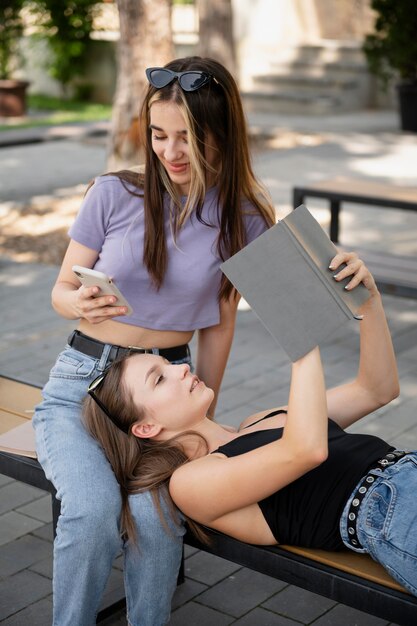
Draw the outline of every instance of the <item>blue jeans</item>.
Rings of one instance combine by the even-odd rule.
[[[110,466],[100,446],[86,431],[81,420],[81,403],[86,394],[89,383],[103,371],[107,364],[110,345],[106,345],[100,360],[88,356],[67,346],[56,361],[43,392],[43,401],[36,409],[33,422],[35,428],[38,458],[48,479],[54,484],[61,507],[54,547],[53,586],[54,609],[53,626],[93,626],[114,559],[122,550],[124,554],[124,572],[128,619],[131,626],[161,626],[169,621],[172,596],[175,590],[182,552],[182,539],[184,528],[169,521],[171,533],[167,532],[160,520],[149,493],[130,496],[130,506],[136,523],[138,537],[137,546],[122,542],[119,525],[121,508],[120,489]]]
[[[383,565],[390,575],[413,594],[417,596],[417,452],[412,452],[384,470],[375,470],[371,472],[376,478],[360,505],[357,520],[357,532],[362,548],[352,548],[347,541],[347,517],[351,496],[341,517],[340,530],[342,538],[346,546],[355,551],[369,553],[373,559]]]

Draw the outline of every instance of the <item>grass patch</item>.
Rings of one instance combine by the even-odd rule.
[[[27,115],[19,119],[15,118],[6,124],[0,124],[0,131],[18,128],[28,128],[40,126],[45,126],[69,123],[109,120],[111,116],[112,105],[75,101],[35,94],[27,96]]]

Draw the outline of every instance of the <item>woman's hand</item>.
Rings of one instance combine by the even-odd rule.
[[[74,308],[77,317],[85,319],[91,324],[98,324],[117,316],[125,315],[128,312],[126,307],[113,306],[117,297],[110,295],[99,296],[100,291],[99,287],[84,287],[82,284],[74,293]]]
[[[330,261],[329,269],[333,271],[336,270],[336,274],[334,274],[334,279],[339,282],[344,279],[351,277],[351,278],[344,288],[349,292],[356,287],[362,282],[369,291],[371,295],[375,295],[379,293],[373,276],[364,263],[355,252],[340,252]],[[342,264],[346,264],[346,268],[338,269]]]

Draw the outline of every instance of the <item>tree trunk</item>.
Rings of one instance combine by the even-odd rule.
[[[236,57],[233,33],[233,19],[232,4],[231,0],[196,0],[196,4],[199,16],[199,38],[198,53],[202,56],[212,57],[221,63],[236,77],[237,71]]]
[[[146,67],[163,65],[174,57],[171,26],[171,0],[117,0],[120,25],[120,39],[118,44],[117,71],[117,82],[113,105],[112,123],[109,144],[107,167],[111,170],[138,165],[143,159],[139,138],[138,117],[139,110],[147,85],[145,71]]]

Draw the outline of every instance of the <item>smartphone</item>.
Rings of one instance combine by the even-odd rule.
[[[133,310],[112,279],[102,272],[77,265],[75,265],[71,268],[79,280],[84,286],[89,287],[96,286],[100,288],[100,292],[97,296],[108,295],[112,295],[116,296],[117,300],[112,306],[123,306],[127,307],[127,315],[132,315]]]

